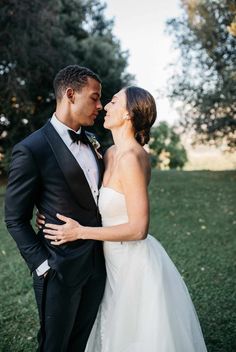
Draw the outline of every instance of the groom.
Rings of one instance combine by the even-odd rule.
[[[104,168],[100,153],[96,149],[97,143],[93,136],[84,130],[83,126],[92,126],[98,113],[103,108],[100,101],[101,93],[101,82],[98,76],[90,70],[73,64],[59,71],[54,80],[54,88],[56,99],[56,110],[50,121],[39,130],[29,136],[14,147],[12,157],[5,203],[5,216],[8,229],[15,241],[33,276],[35,295],[40,318],[39,345],[39,352],[83,352],[103,295],[106,278],[104,260],[101,242],[87,240],[80,240],[59,246],[54,246],[44,238],[42,228],[36,235],[30,223],[34,206],[44,215],[47,223],[60,223],[56,216],[59,212],[76,220],[83,225],[92,226],[102,226],[97,204],[98,190],[101,184]]]

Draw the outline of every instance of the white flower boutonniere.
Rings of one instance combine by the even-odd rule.
[[[89,134],[91,135],[87,135],[88,138],[94,149],[96,153],[98,158],[101,159],[103,158],[101,154],[98,151],[99,147],[100,149],[100,144],[95,137],[96,136]]]

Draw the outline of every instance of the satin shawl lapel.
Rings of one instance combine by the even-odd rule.
[[[89,185],[85,175],[81,167],[54,128],[50,122],[48,122],[43,129],[43,131],[50,146],[56,158],[60,168],[63,173],[68,185],[71,190],[74,197],[81,206],[88,208],[93,207],[97,207],[94,199]]]

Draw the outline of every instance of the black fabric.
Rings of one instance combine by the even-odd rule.
[[[70,151],[49,121],[44,127],[32,134],[14,147],[12,155],[5,201],[5,218],[8,229],[15,241],[31,272],[32,272],[47,259],[51,268],[55,273],[62,290],[73,292],[74,288],[80,287],[82,296],[85,281],[96,274],[101,280],[101,285],[104,289],[105,267],[102,246],[102,242],[87,240],[80,240],[68,243],[61,246],[53,246],[44,236],[41,229],[36,235],[31,223],[34,206],[45,216],[47,222],[58,224],[62,223],[56,217],[57,212],[74,219],[85,226],[101,226],[101,218],[86,178],[83,171]],[[103,161],[98,159],[93,147],[89,143],[97,162],[99,173],[99,182],[101,182],[104,169]],[[96,289],[93,288],[93,299],[98,307],[101,297],[97,300]],[[48,343],[48,331],[45,336],[40,334],[45,347]],[[45,299],[51,294],[49,290],[54,290],[53,286],[47,286]],[[72,320],[65,317],[64,322],[65,326],[70,324]],[[66,347],[63,351],[74,351],[69,337],[70,350]],[[80,317],[80,322],[83,326],[85,317]],[[53,345],[50,349],[42,349],[42,351],[53,351]],[[56,314],[61,320],[61,314],[59,310]],[[86,302],[86,310],[92,302]],[[50,344],[54,343],[52,338]],[[76,301],[76,291],[74,297]]]
[[[88,338],[97,313],[100,302],[104,293],[105,281],[106,276],[100,271],[95,270],[93,274],[87,277],[78,285],[71,287],[63,285],[60,278],[55,270],[51,269],[46,277],[38,277],[35,272],[33,276],[33,284],[35,291],[35,295],[40,318],[40,331],[38,335],[38,339],[39,345],[38,352],[84,352]]]
[[[90,213],[92,209],[97,210],[97,206],[95,202],[89,185],[85,175],[82,169],[77,161],[71,152],[67,147],[56,131],[51,124],[48,124],[43,131],[44,136],[52,150],[58,166],[63,174],[63,178],[66,182],[70,190],[69,196],[76,200],[80,208],[86,208]],[[97,156],[94,155],[97,163],[99,174],[99,179],[102,178],[104,170],[104,166],[97,160]],[[91,148],[93,151],[94,149],[92,146]]]
[[[82,128],[80,133],[76,133],[75,131],[69,130],[68,131],[70,137],[73,143],[74,142],[78,144],[79,141],[85,144],[88,144],[89,142],[87,137],[83,129]]]

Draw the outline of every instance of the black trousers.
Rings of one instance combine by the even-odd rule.
[[[104,292],[106,276],[104,267],[104,271],[92,274],[75,286],[65,286],[55,270],[50,269],[46,277],[38,277],[36,273],[33,273],[33,283],[40,321],[40,330],[38,335],[39,347],[38,351],[43,352],[84,352],[89,335],[96,317],[99,306]]]

